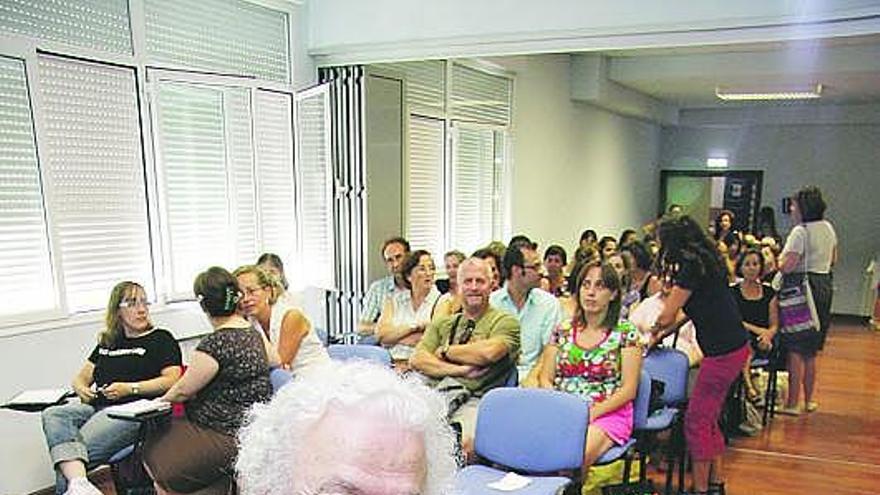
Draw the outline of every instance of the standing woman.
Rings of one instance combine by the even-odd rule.
[[[159,399],[175,403],[186,402],[186,419],[172,421],[171,425],[148,436],[144,452],[145,464],[159,494],[174,493],[227,494],[233,484],[232,467],[237,451],[236,435],[247,411],[254,403],[266,402],[271,398],[272,388],[269,378],[270,367],[278,364],[277,355],[263,335],[252,327],[250,323],[235,312],[241,295],[236,279],[222,267],[212,267],[195,278],[193,290],[215,331],[200,341],[190,358],[186,374]]]
[[[831,223],[823,219],[826,206],[818,187],[807,187],[802,189],[792,198],[790,210],[795,227],[790,232],[781,255],[780,270],[791,283],[800,283],[803,276],[807,276],[820,322],[819,332],[801,332],[793,334],[782,334],[782,344],[787,353],[790,384],[787,404],[779,411],[785,414],[798,414],[799,394],[802,385],[806,412],[814,412],[818,407],[818,403],[812,400],[816,377],[816,353],[823,349],[830,323],[830,315],[833,292],[831,268],[836,263],[838,250],[836,233]]]
[[[727,284],[727,269],[714,243],[691,217],[685,215],[677,218],[669,218],[661,222],[659,229],[660,251],[659,255],[661,272],[672,284],[664,308],[651,331],[656,332],[673,324],[680,308],[690,317],[696,329],[697,339],[704,356],[689,403],[685,420],[685,437],[692,456],[694,485],[697,494],[706,494],[710,483],[721,483],[721,458],[726,444],[717,423],[728,389],[738,375],[749,354],[748,338],[742,322],[740,311]]]
[[[303,312],[280,299],[279,295],[283,290],[277,279],[258,266],[252,265],[243,265],[233,272],[243,296],[240,303],[240,309],[254,327],[263,332],[278,353],[282,366],[296,373],[308,366],[329,361],[329,356],[308,319]]]
[[[72,385],[80,401],[46,408],[42,414],[43,428],[56,474],[56,494],[67,493],[71,495],[97,495],[102,493],[86,479],[86,470],[105,462],[120,449],[135,442],[137,438],[138,423],[110,418],[104,409],[108,406],[161,395],[180,378],[181,352],[176,340],[168,331],[154,327],[149,319],[148,301],[143,288],[138,283],[126,281],[116,285],[111,292],[105,317],[105,330],[100,334],[98,343],[79,372],[74,378]]]

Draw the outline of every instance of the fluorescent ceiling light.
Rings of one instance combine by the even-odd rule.
[[[707,158],[706,163],[707,168],[728,168],[728,158]]]
[[[756,101],[779,100],[814,99],[821,97],[823,88],[822,84],[817,84],[813,86],[765,89],[735,89],[727,87],[716,86],[716,96],[720,99],[728,101]]]

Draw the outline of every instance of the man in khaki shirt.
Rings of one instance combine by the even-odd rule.
[[[469,452],[476,424],[477,407],[481,396],[491,388],[503,385],[515,368],[520,348],[520,324],[514,316],[491,307],[488,300],[491,290],[491,270],[485,261],[477,258],[468,258],[459,266],[458,280],[463,299],[462,313],[444,318],[430,325],[418,345],[410,361],[412,368],[432,378],[456,377],[471,393],[472,397],[453,414],[451,421],[460,423],[462,427],[462,446]]]

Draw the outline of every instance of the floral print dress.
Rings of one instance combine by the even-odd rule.
[[[609,330],[601,341],[592,348],[586,349],[576,343],[577,333],[582,330],[570,320],[561,324],[555,332],[554,339],[558,348],[554,386],[558,390],[574,394],[591,403],[598,403],[603,401],[614,393],[622,384],[621,370],[622,366],[622,349],[633,346],[642,347],[645,343],[644,337],[633,324],[627,321],[621,321],[613,329]]]

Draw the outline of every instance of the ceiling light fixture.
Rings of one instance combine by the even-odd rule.
[[[727,87],[716,86],[716,95],[719,99],[727,101],[758,101],[781,100],[815,99],[821,97],[823,89],[822,83],[811,86],[767,89],[735,89]]]

